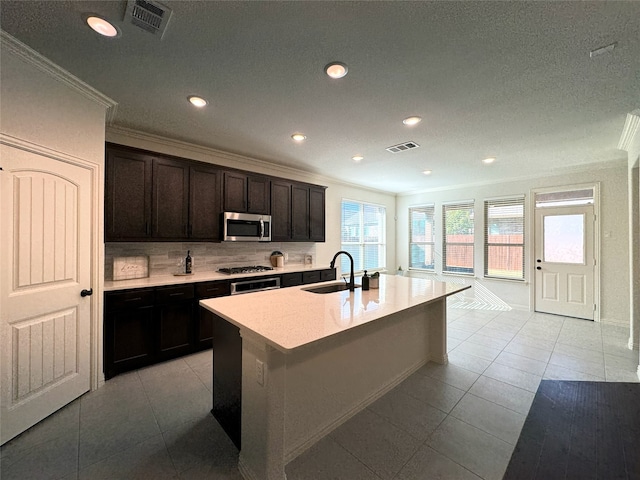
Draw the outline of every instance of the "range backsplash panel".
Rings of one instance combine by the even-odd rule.
[[[279,242],[272,242],[263,244],[246,242],[222,243],[192,243],[186,242],[164,243],[142,243],[138,242],[126,243],[105,243],[105,280],[113,280],[113,257],[126,257],[145,256],[149,257],[148,271],[149,277],[167,275],[178,273],[181,269],[188,250],[192,258],[193,272],[215,271],[223,267],[234,267],[250,265],[262,265],[269,266],[271,253],[277,250],[286,254],[288,258],[284,265],[305,265],[305,255],[310,255],[315,259],[315,244],[311,243]]]

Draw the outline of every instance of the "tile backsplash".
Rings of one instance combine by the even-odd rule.
[[[254,265],[270,265],[269,258],[272,252],[278,250],[287,255],[288,259],[284,264],[305,264],[305,255],[311,255],[315,262],[315,243],[288,243],[272,242],[263,244],[247,242],[227,243],[192,243],[186,242],[164,243],[105,243],[105,280],[113,280],[113,257],[149,256],[149,277],[178,273],[180,262],[185,259],[188,249],[192,258],[193,272],[215,271],[223,267],[228,267]]]

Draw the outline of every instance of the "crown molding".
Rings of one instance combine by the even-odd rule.
[[[189,152],[194,160],[209,160],[213,157],[227,161],[230,167],[250,170],[254,167],[258,166],[267,171],[272,175],[286,177],[291,175],[304,178],[300,181],[311,183],[330,183],[386,195],[397,196],[394,192],[385,191],[356,184],[332,177],[316,173],[277,164],[264,160],[221,150],[163,136],[116,125],[109,125],[106,130],[106,141],[118,143],[129,139],[166,147],[170,149],[178,149],[182,152]],[[145,148],[133,143],[127,142],[126,146],[141,148]],[[166,154],[180,156],[180,154],[165,151]],[[147,148],[153,150],[153,145]],[[112,136],[116,136],[115,140]]]
[[[114,121],[117,108],[117,103],[113,100],[87,84],[28,46],[2,30],[0,30],[0,45],[20,58],[27,63],[33,66],[48,75],[80,93],[87,98],[96,103],[105,107],[106,121],[108,125]]]
[[[637,109],[627,114],[625,122],[617,148],[628,152],[636,136],[640,136],[640,109]]]

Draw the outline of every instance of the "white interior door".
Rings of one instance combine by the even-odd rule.
[[[5,145],[0,145],[1,168],[0,177],[0,332],[1,351],[0,443],[4,443],[57,410],[90,389],[90,318],[91,296],[81,296],[82,289],[90,289],[91,261],[92,172],[88,169]]]
[[[594,280],[595,271],[594,236],[594,213],[591,205],[536,209],[535,226],[535,311],[593,320],[595,307]]]

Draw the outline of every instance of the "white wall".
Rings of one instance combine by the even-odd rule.
[[[334,253],[340,250],[340,234],[341,200],[345,198],[379,204],[386,207],[387,215],[387,268],[392,269],[395,264],[396,232],[394,217],[396,206],[395,195],[340,183],[319,175],[310,174],[285,167],[278,166],[256,159],[240,156],[140,132],[117,128],[107,128],[106,139],[110,142],[219,165],[316,184],[327,186],[326,195],[326,242],[316,243],[314,263],[321,266],[328,265]],[[277,249],[285,249],[287,244],[282,242]]]
[[[532,189],[599,182],[601,187],[600,224],[601,232],[610,232],[608,236],[601,235],[601,321],[629,326],[629,280],[627,174],[627,165],[626,161],[605,164],[601,164],[588,170],[576,171],[532,179],[480,186],[455,188],[409,195],[399,196],[397,200],[398,225],[408,227],[398,229],[397,244],[397,262],[403,265],[408,264],[409,253],[408,208],[417,205],[435,203],[437,216],[442,203],[459,200],[475,200],[476,235],[475,248],[475,260],[476,282],[516,309],[529,309],[531,305],[529,283],[532,278],[532,267],[529,261],[532,247],[533,217],[529,207],[530,193]],[[526,220],[525,256],[526,282],[483,279],[483,199],[525,194]],[[436,245],[436,250],[441,253],[441,246]],[[500,168],[496,165],[489,168]]]

